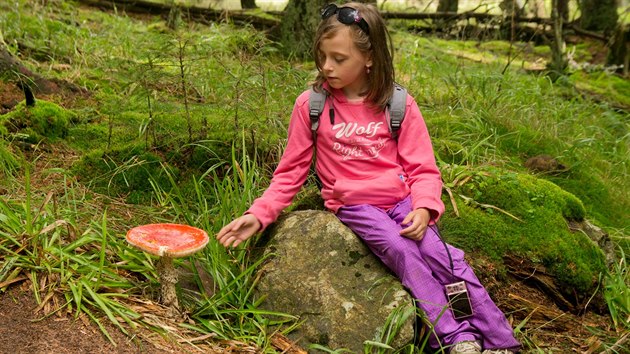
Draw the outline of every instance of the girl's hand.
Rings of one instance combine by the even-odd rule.
[[[410,212],[405,218],[401,224],[411,224],[405,228],[400,231],[400,235],[415,240],[421,240],[424,236],[427,229],[428,224],[430,220],[430,213],[428,209],[424,208],[420,208]]]
[[[242,242],[248,239],[260,230],[261,224],[255,216],[250,214],[246,214],[234,220],[220,230],[216,237],[221,244],[226,247],[233,246],[231,247],[236,247]]]

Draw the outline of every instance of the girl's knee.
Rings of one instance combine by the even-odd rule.
[[[364,239],[369,248],[383,261],[387,264],[397,263],[395,264],[405,263],[405,259],[412,255],[419,253],[414,241],[405,238],[399,235],[387,235],[381,234],[381,236],[377,238],[373,238],[369,240]]]

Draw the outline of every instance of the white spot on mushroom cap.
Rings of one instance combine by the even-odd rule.
[[[163,256],[167,253],[168,249],[168,247],[166,246],[159,246],[158,253],[159,256]]]

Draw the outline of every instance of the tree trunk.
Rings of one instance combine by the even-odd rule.
[[[328,3],[328,0],[290,0],[284,12],[284,16],[281,22],[279,30],[278,39],[282,46],[285,53],[300,58],[309,58],[311,55],[311,48],[317,27],[321,19],[320,14],[320,9]]]
[[[552,55],[552,60],[549,66],[551,72],[551,76],[554,81],[556,79],[564,74],[568,64],[565,51],[565,44],[562,32],[563,25],[563,21],[562,17],[559,13],[557,4],[561,0],[552,0],[552,9],[553,31],[554,34],[552,42],[550,43]]]
[[[626,26],[618,26],[613,35],[610,42],[608,55],[606,61],[607,65],[616,65],[620,67],[624,76],[628,77],[628,67],[630,64],[630,27]]]
[[[569,18],[569,10],[568,3],[569,5],[569,0],[559,0],[557,5],[557,9],[559,14],[562,18],[564,22],[568,22]]]
[[[458,0],[439,0],[438,6],[436,10],[437,13],[450,14],[456,14],[458,10]],[[453,27],[457,24],[457,20],[454,15],[453,17],[448,17],[444,20],[437,20],[433,21],[433,24],[436,29],[444,30],[446,33]]]
[[[253,9],[257,8],[257,4],[256,6],[255,0],[240,0],[241,8],[244,9]]]
[[[439,3],[437,8],[437,12],[448,12],[457,13],[458,9],[458,0],[439,0]]]
[[[616,0],[580,0],[580,8],[581,16],[580,20],[582,29],[594,31],[601,31],[607,34],[611,34],[617,26],[618,17]]]
[[[520,0],[504,0],[500,3],[500,7],[502,10],[503,20],[500,25],[500,30],[501,38],[509,40],[511,44],[515,40],[516,32],[516,18],[524,17],[524,12],[523,7]]]
[[[260,16],[241,11],[230,11],[216,10],[209,8],[203,8],[192,6],[184,6],[180,5],[185,20],[196,21],[202,23],[209,23],[215,21],[224,21],[226,14],[229,14],[229,19],[233,22],[239,24],[251,24],[256,28],[262,30],[268,30],[278,25],[278,20],[272,18]],[[146,0],[77,0],[82,4],[103,9],[115,10],[121,13],[129,12],[134,13],[145,13],[166,16],[168,16],[173,7],[164,3]]]
[[[500,7],[502,10],[505,17],[513,17],[511,16],[519,17],[523,16],[523,8],[522,1],[520,0],[503,0],[500,5]]]

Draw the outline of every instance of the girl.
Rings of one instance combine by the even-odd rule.
[[[512,353],[520,348],[504,315],[495,305],[466,262],[462,251],[443,242],[435,228],[431,227],[444,211],[441,195],[442,185],[427,129],[417,105],[411,96],[407,95],[406,114],[397,138],[393,138],[388,128],[386,105],[393,92],[394,80],[391,40],[383,19],[373,6],[359,3],[349,3],[342,7],[330,4],[324,8],[313,48],[318,74],[313,89],[328,94],[316,135],[312,134],[309,116],[309,91],[297,97],[289,126],[287,146],[268,189],[258,198],[244,215],[234,220],[219,231],[217,238],[223,246],[236,246],[275,221],[282,210],[289,205],[307,177],[315,144],[317,173],[322,183],[321,193],[326,207],[359,236],[368,246],[401,280],[411,293],[434,327],[429,343],[434,349],[445,345],[452,353],[493,353]],[[447,284],[451,290],[468,290],[472,313],[461,319],[454,305],[451,312],[443,309],[453,304],[445,294]],[[467,305],[469,301],[465,300],[457,304]]]

